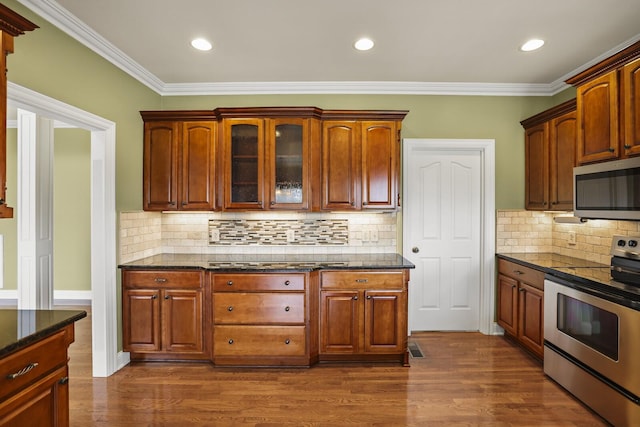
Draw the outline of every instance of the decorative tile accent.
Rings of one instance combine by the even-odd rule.
[[[218,219],[209,219],[209,245],[289,245],[294,246],[305,245],[309,246],[318,245],[345,246],[349,243],[348,219],[312,219],[290,220],[257,220],[235,219],[228,220]]]

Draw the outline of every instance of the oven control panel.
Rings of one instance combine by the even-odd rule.
[[[640,259],[640,237],[634,236],[625,236],[615,235],[612,237],[611,254],[612,256],[616,256],[624,258],[636,259]]]

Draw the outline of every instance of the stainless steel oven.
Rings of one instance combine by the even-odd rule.
[[[572,274],[555,273],[546,276],[544,294],[544,372],[611,423],[617,426],[640,425],[640,288],[608,279],[597,281],[581,278],[580,269],[574,269]]]

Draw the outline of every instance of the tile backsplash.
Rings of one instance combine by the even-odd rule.
[[[498,253],[545,252],[551,252],[605,264],[610,264],[610,251],[612,236],[617,235],[640,236],[640,222],[632,221],[602,220],[589,220],[583,223],[573,224],[556,223],[552,218],[563,214],[547,212],[519,210],[498,210],[496,220],[496,249]]]
[[[222,213],[216,212],[168,213],[136,211],[120,213],[120,262],[126,262],[161,253],[250,254],[277,254],[289,252],[315,254],[368,253],[397,253],[397,214],[392,212],[370,213],[269,213]]]

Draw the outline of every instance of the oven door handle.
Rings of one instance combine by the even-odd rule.
[[[621,273],[626,273],[640,275],[640,270],[634,269],[625,268],[621,266],[619,266],[615,265],[617,266],[612,266],[610,267],[611,271],[615,271]]]

